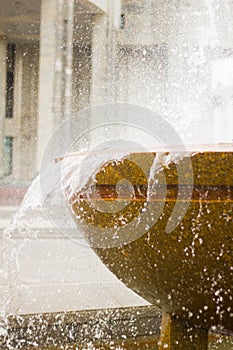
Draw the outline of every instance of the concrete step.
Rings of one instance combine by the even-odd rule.
[[[143,305],[149,304],[130,290],[113,275],[102,263],[90,247],[84,244],[84,240],[79,239],[79,244],[66,237],[56,229],[46,215],[41,207],[34,210],[28,210],[26,214],[26,226],[24,218],[17,220],[16,228],[8,238],[7,243],[1,236],[0,253],[0,311],[13,314],[18,313],[22,314],[46,312],[51,312],[119,307],[123,307]],[[17,207],[9,206],[0,207],[0,229],[2,233],[14,217]],[[77,232],[73,234],[77,236]]]

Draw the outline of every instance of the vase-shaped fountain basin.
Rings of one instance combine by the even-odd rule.
[[[233,155],[232,146],[221,146],[202,151],[200,147],[178,157],[169,156],[171,160],[153,174],[154,192],[148,197],[148,178],[151,174],[151,168],[158,153],[154,152],[132,154],[119,160],[101,164],[95,175],[95,192],[85,198],[86,190],[93,178],[87,182],[87,186],[81,192],[74,194],[71,202],[73,211],[77,218],[77,225],[85,234],[90,244],[107,267],[130,288],[151,303],[160,306],[164,311],[186,320],[191,324],[208,329],[212,327],[229,332],[233,332],[233,293],[232,289],[233,271]],[[150,209],[154,216],[160,210],[160,214],[150,227],[143,226],[142,232],[137,236],[137,232],[143,224],[142,212]],[[176,220],[174,228],[171,232],[167,232],[167,226],[177,201],[185,209]],[[109,242],[105,235],[112,235],[115,229],[116,236],[112,238],[120,244],[97,244],[95,232],[99,240]],[[126,205],[118,211],[112,206],[117,199],[118,204],[125,201]],[[116,187],[123,178],[127,179],[120,189]],[[180,180],[177,171],[177,163],[183,174]],[[131,228],[130,234],[129,224],[133,219],[136,223]],[[185,195],[190,189],[192,187],[190,199]],[[177,194],[182,187],[184,197]],[[151,207],[144,204],[149,200]],[[126,236],[124,241],[124,227]],[[128,237],[132,233],[132,240]],[[161,211],[161,202],[164,204]],[[130,194],[133,188],[134,194]],[[190,177],[193,171],[193,178]]]

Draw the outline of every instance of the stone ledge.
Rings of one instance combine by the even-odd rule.
[[[6,350],[19,349],[32,350],[36,348],[38,350],[108,350],[144,350],[149,349],[158,350],[158,344],[160,335],[161,313],[159,309],[153,306],[109,309],[92,310],[73,312],[67,312],[35,314],[20,316],[10,316],[7,321],[8,327],[8,336],[4,339],[0,337],[0,350]],[[231,336],[209,333],[209,350],[228,350],[232,349],[233,339]]]
[[[8,335],[5,341],[5,349],[30,349],[34,348],[41,349],[85,349],[88,343],[94,344],[93,349],[115,349],[115,346],[124,346],[124,349],[147,349],[150,343],[156,349],[160,331],[161,317],[160,311],[156,307],[149,306],[147,307],[140,307],[113,309],[107,309],[60,313],[53,313],[18,316],[10,316],[8,319]]]

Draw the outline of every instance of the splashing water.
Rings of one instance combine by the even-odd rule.
[[[157,11],[158,22],[164,24],[166,9],[169,9],[168,34],[168,42],[159,50],[149,43],[149,39],[155,40],[156,27],[151,8],[155,6],[155,2],[149,1],[149,18],[147,8],[139,9],[149,21],[142,22],[138,21],[139,27],[136,31],[144,33],[144,40],[150,44],[137,51],[131,50],[127,47],[128,52],[125,56],[124,38],[122,33],[121,50],[117,57],[116,47],[114,44],[114,60],[111,59],[111,50],[107,49],[111,64],[109,73],[110,79],[109,85],[117,84],[118,88],[112,86],[109,90],[110,99],[114,99],[117,94],[119,99],[148,106],[164,115],[177,129],[185,142],[197,143],[223,141],[231,141],[233,136],[232,123],[232,106],[233,82],[231,78],[226,79],[232,66],[233,48],[232,38],[233,30],[232,2],[225,0],[205,0],[201,5],[201,10],[197,8],[200,3],[190,5],[188,1],[182,1],[176,2],[164,1],[164,9],[160,4],[160,12]],[[60,226],[62,236],[65,230],[69,238],[77,240],[82,244],[87,244],[86,240],[79,234],[67,204],[67,199],[58,195],[62,185],[68,198],[85,184],[88,178],[93,176],[97,166],[92,157],[90,163],[86,163],[85,171],[80,174],[74,166],[74,160],[73,156],[65,158],[62,168],[62,177],[67,180],[61,184],[59,178],[53,187],[57,164],[51,163],[51,167],[48,172],[53,180],[47,179],[47,186],[44,190],[49,201],[50,213],[45,209],[41,192],[40,175],[34,180],[25,197],[10,226],[5,230],[3,238],[3,265],[1,273],[7,286],[7,292],[1,300],[0,323],[0,334],[5,335],[7,326],[7,315],[17,312],[21,308],[16,302],[19,296],[20,272],[19,257],[27,240],[33,238],[37,240],[43,237],[42,231],[48,230],[52,236]],[[201,35],[195,31],[195,21],[199,17],[201,26],[196,26]],[[106,158],[102,157],[101,163],[116,157],[115,153]],[[208,132],[212,127],[212,116],[214,116],[214,123],[215,133]],[[123,73],[116,66],[118,61],[122,63]],[[194,240],[192,254],[195,254],[195,242]],[[139,35],[133,40],[140,43]],[[128,72],[124,74],[125,67],[130,67]],[[130,35],[135,37],[135,28]],[[155,55],[158,59],[158,64],[154,62]],[[126,13],[131,11],[129,4]],[[156,74],[159,82],[155,84]],[[110,49],[113,43],[108,43]],[[193,236],[197,242],[198,236]],[[77,158],[82,159],[81,153]],[[111,39],[116,40],[113,34]],[[55,222],[58,217],[59,223]]]

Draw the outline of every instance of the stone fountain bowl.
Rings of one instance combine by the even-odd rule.
[[[167,156],[169,154],[160,152],[137,153],[101,164],[94,176],[94,190],[90,191],[93,181],[93,177],[87,181],[87,185],[72,197],[71,203],[73,212],[76,216],[78,226],[85,233],[87,240],[104,263],[114,274],[130,288],[151,303],[159,306],[164,311],[182,320],[188,320],[189,324],[208,329],[212,327],[224,332],[233,333],[233,292],[232,288],[233,276],[233,151],[231,146],[210,147],[196,150],[176,157],[170,155],[169,162],[155,171],[153,175],[154,193],[148,197],[148,180],[156,157]],[[177,201],[184,205],[185,211],[177,220],[176,226],[172,232],[167,232],[167,226]],[[160,214],[153,224],[146,225],[141,216],[143,211],[150,210],[154,216],[161,209]],[[183,171],[182,181],[178,176],[177,162]],[[118,210],[113,206],[115,202],[126,205]],[[192,185],[190,202],[185,195]],[[179,184],[183,190],[184,197],[178,196]],[[126,179],[126,183],[121,183],[121,188],[115,189],[122,179]],[[133,219],[136,223],[129,228],[129,224]],[[164,186],[166,186],[166,194],[163,202]],[[145,204],[149,197],[150,205]],[[89,196],[85,196],[89,188]],[[142,231],[139,225],[144,225]],[[134,188],[134,195],[130,192]],[[193,170],[193,179],[190,177]],[[161,211],[162,201],[164,206]]]

